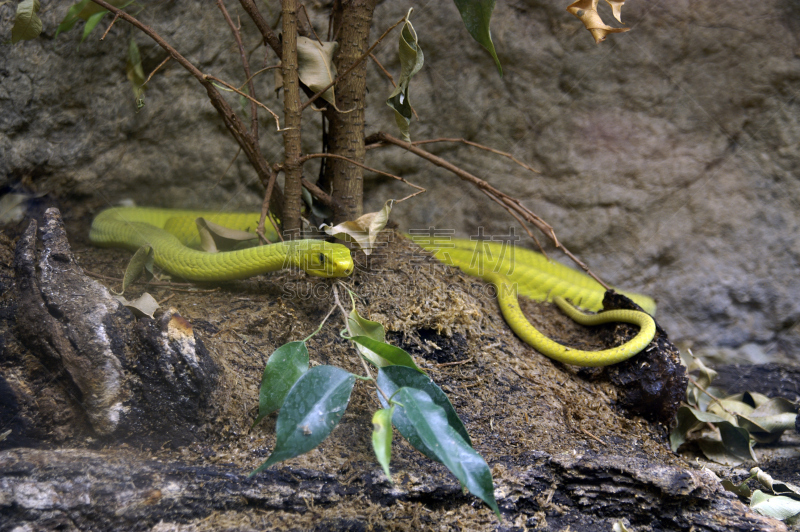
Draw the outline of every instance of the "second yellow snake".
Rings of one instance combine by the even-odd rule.
[[[492,283],[497,290],[497,299],[504,317],[511,328],[521,339],[549,358],[573,365],[595,367],[615,364],[638,354],[652,341],[656,331],[655,322],[648,313],[655,314],[655,302],[647,296],[619,291],[630,298],[646,311],[614,310],[593,314],[583,314],[564,299],[570,299],[587,310],[600,310],[605,290],[597,281],[582,273],[550,260],[538,253],[513,246],[490,242],[449,239],[438,242],[427,236],[410,236],[417,244],[431,252],[443,263],[456,266],[466,273]],[[518,293],[537,300],[551,300],[574,321],[584,325],[596,325],[612,322],[623,322],[638,325],[641,329],[633,339],[617,347],[598,351],[588,351],[567,347],[552,340],[541,333],[528,320],[518,305]]]

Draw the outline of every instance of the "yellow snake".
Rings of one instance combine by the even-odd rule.
[[[350,275],[353,270],[353,260],[347,247],[318,240],[297,240],[216,253],[209,253],[192,248],[200,242],[194,220],[199,217],[229,228],[254,233],[261,213],[238,213],[129,207],[115,207],[103,211],[95,217],[90,232],[90,239],[95,245],[121,247],[136,250],[148,244],[153,250],[154,262],[164,270],[189,280],[206,281],[236,280],[283,269],[299,268],[311,275],[325,277],[341,277]],[[270,226],[273,236],[275,230]]]
[[[584,366],[602,366],[616,363],[635,355],[647,346],[655,334],[655,323],[648,314],[636,311],[617,310],[591,315],[581,313],[566,302],[567,297],[588,310],[600,310],[604,289],[594,279],[532,251],[503,244],[452,239],[443,244],[433,242],[430,236],[412,236],[412,240],[435,254],[438,259],[494,284],[501,310],[510,327],[522,339],[546,356],[565,363]],[[155,263],[168,272],[190,280],[213,281],[241,279],[264,273],[290,268],[300,268],[312,276],[340,277],[352,274],[354,264],[346,246],[315,240],[299,240],[218,253],[207,253],[193,248],[200,243],[194,221],[198,217],[229,228],[253,233],[261,214],[131,207],[118,207],[104,210],[94,219],[89,238],[95,245],[121,247],[136,250],[145,245],[152,247]],[[637,324],[641,329],[633,339],[618,347],[600,351],[585,351],[566,347],[546,337],[533,327],[518,307],[518,293],[537,300],[552,300],[572,319],[586,326],[615,321]],[[655,314],[655,302],[647,296],[621,292],[632,299],[650,314]],[[270,224],[268,235],[276,236]]]
[[[524,341],[546,356],[567,364],[595,367],[618,363],[637,354],[651,342],[656,332],[655,322],[648,313],[629,310],[615,310],[594,314],[584,314],[569,304],[564,298],[569,298],[581,307],[595,311],[600,310],[605,290],[597,281],[582,273],[548,259],[540,253],[496,242],[444,239],[436,241],[436,237],[412,235],[411,239],[430,252],[443,263],[458,267],[467,274],[481,278],[495,286],[500,307],[505,319],[513,331]],[[634,338],[620,346],[600,351],[588,351],[570,348],[554,341],[539,332],[526,318],[518,305],[518,293],[537,300],[552,300],[573,320],[584,325],[595,325],[611,322],[623,322],[638,325],[641,329]],[[649,313],[654,315],[656,308],[655,302],[646,296],[620,291]]]

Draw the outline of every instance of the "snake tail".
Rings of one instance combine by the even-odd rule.
[[[516,284],[498,274],[486,274],[484,279],[493,283],[497,291],[497,298],[502,313],[506,321],[518,337],[549,358],[568,364],[589,367],[598,367],[619,363],[632,357],[645,349],[655,336],[656,328],[653,318],[644,312],[629,310],[612,310],[594,314],[585,314],[571,305],[562,296],[556,296],[553,301],[565,314],[578,323],[589,326],[612,322],[630,323],[639,326],[640,330],[634,338],[619,346],[599,351],[588,351],[567,347],[549,338],[536,329],[528,320],[519,306]]]

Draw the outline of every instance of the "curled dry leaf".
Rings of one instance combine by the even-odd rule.
[[[333,57],[338,48],[338,42],[323,42],[299,36],[297,43],[298,73],[301,81],[315,93],[327,86],[336,78],[337,72],[333,62]],[[335,106],[335,100],[334,87],[331,87],[320,97]]]
[[[775,480],[768,474],[758,467],[755,467],[750,470],[751,475],[755,477],[763,486],[769,489],[777,495],[785,495],[800,500],[800,487],[789,483]]]
[[[409,126],[413,113],[409,98],[409,84],[411,79],[422,67],[424,63],[424,55],[419,45],[417,35],[409,19],[413,8],[408,12],[398,43],[398,52],[401,65],[401,74],[397,85],[386,101],[387,105],[395,111],[395,120],[404,141],[410,142]],[[488,24],[486,30],[488,33]]]
[[[244,231],[233,229],[209,221],[201,217],[199,217],[195,220],[200,238],[200,248],[209,253],[215,253],[219,251],[225,251],[233,249],[241,242],[245,242],[257,238],[257,235]]]
[[[621,18],[621,10],[626,0],[605,0],[611,6],[614,17],[616,18],[618,22],[622,23]]]
[[[160,306],[150,293],[145,292],[137,299],[130,301],[123,296],[112,296],[119,301],[123,305],[128,308],[138,317],[146,316],[152,318],[154,317],[154,313]]]
[[[367,255],[371,254],[373,248],[378,234],[387,224],[394,201],[395,200],[391,199],[386,201],[384,206],[380,211],[364,214],[356,220],[344,222],[332,227],[328,225],[322,225],[320,229],[332,236],[338,239],[356,243],[364,252]]]
[[[606,25],[601,18],[597,11],[597,7],[599,0],[578,0],[568,6],[567,11],[577,17],[591,33],[596,43],[602,42],[609,33],[619,33],[629,31],[630,28],[616,28]],[[621,8],[625,1],[613,0],[606,0],[612,7],[615,17],[620,21],[621,13]]]

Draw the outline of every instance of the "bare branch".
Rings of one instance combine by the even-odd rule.
[[[230,28],[236,41],[239,51],[247,81],[249,93],[253,98],[250,103],[251,105],[251,134],[255,142],[258,143],[258,107],[255,98],[256,94],[254,85],[251,79],[252,77],[249,63],[245,49],[241,38],[240,29],[233,22],[224,4],[223,0],[217,0],[217,5]]]
[[[202,72],[170,45],[157,33],[151,28],[129,14],[103,0],[95,0],[96,4],[106,9],[118,17],[126,21],[147,35],[153,40],[204,86],[210,101],[222,119],[227,129],[242,148],[262,182],[267,182],[272,173],[257,144],[244,126],[239,120],[236,114],[218,91],[214,85]],[[283,197],[281,193],[273,194],[274,208],[281,210],[283,205]]]
[[[218,78],[214,76],[210,75],[205,75],[205,79],[211,80],[224,86],[234,92],[246,98],[256,105],[261,107],[271,114],[275,120],[278,132],[282,131],[280,125],[279,116],[262,103],[242,91]]]
[[[327,206],[331,208],[336,209],[340,208],[337,201],[333,199],[330,195],[326,193],[320,188],[303,177],[301,181],[303,186],[315,197],[320,200],[320,202]]]
[[[488,196],[496,200],[510,213],[514,212],[527,222],[533,225],[552,240],[556,248],[560,249],[583,270],[607,289],[611,288],[597,276],[581,261],[574,255],[558,240],[552,227],[540,217],[521,204],[519,200],[509,196],[485,181],[443,159],[424,150],[412,144],[392,136],[383,132],[379,132],[366,139],[367,143],[384,142],[401,147],[449,171],[464,180],[472,183]]]
[[[427,190],[406,180],[405,178],[379,170],[368,166],[347,157],[341,155],[328,153],[318,153],[316,154],[311,154],[301,157],[300,161],[301,165],[311,159],[318,158],[334,158],[344,160],[350,163],[365,169],[403,182],[409,186],[417,189],[422,192]]]
[[[539,171],[519,160],[510,153],[500,151],[493,148],[470,141],[463,138],[439,138],[433,139],[412,142],[413,145],[417,146],[431,143],[446,142],[458,142],[500,155],[510,159],[520,166],[534,173],[540,173]]]
[[[240,0],[240,4],[254,22],[262,35],[264,42],[264,44],[270,46],[280,59],[282,56],[282,44],[278,37],[272,30],[270,26],[263,17],[257,7],[253,0]]]
[[[277,172],[273,172],[270,178],[262,203],[260,220],[256,231],[262,243],[267,243],[271,242],[265,237],[265,230],[266,220],[269,216],[269,206],[277,175]],[[280,230],[276,232],[280,234]]]
[[[168,56],[150,73],[145,81],[139,88],[143,88],[150,80],[157,71],[161,69],[171,58],[172,57]]]
[[[107,28],[100,39],[102,41],[103,41],[114,24],[118,19],[120,15],[116,14],[115,15],[112,21]]]
[[[389,80],[393,87],[397,87],[392,75],[384,68],[384,67],[374,54],[370,53],[369,56],[376,64],[379,68]],[[412,111],[417,120],[420,120],[419,116],[414,107],[410,106]]]

